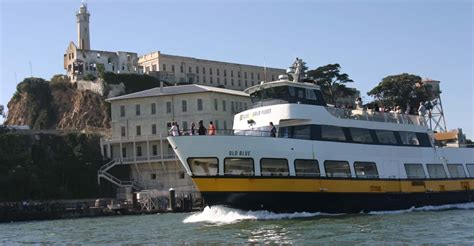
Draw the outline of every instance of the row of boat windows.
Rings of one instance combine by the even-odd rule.
[[[434,179],[445,178],[449,178],[443,164],[426,164],[426,168],[429,176],[426,175],[425,170],[422,164],[410,163],[411,164],[404,164],[407,178],[412,179],[421,179],[430,178]],[[253,158],[224,158],[224,176],[255,176],[255,167]],[[189,158],[187,162],[194,176],[217,176],[219,172],[218,158]],[[261,176],[290,176],[288,160],[281,158],[262,158],[260,161],[260,172]],[[319,177],[322,176],[318,160],[310,159],[295,159],[294,164],[295,176]],[[349,178],[352,176],[350,167],[348,161],[326,160],[323,165],[326,177]],[[356,178],[379,178],[377,166],[375,162],[370,162],[354,161],[353,166]],[[465,178],[467,175],[463,164],[446,164],[450,178]],[[470,177],[474,177],[474,164],[465,164]]]
[[[263,105],[270,105],[282,103],[292,103],[305,104],[326,106],[320,90],[290,86],[280,86],[259,90],[249,95],[253,104],[261,105],[262,102],[269,102]]]
[[[347,127],[343,127],[328,125],[301,125],[297,126],[279,127],[278,136],[282,138],[291,138],[311,140],[333,141],[369,144],[395,145],[404,146],[409,146],[432,147],[431,142],[427,133],[401,131],[379,130],[361,128]]]

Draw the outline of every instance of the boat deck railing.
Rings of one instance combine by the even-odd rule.
[[[327,106],[326,109],[330,114],[337,118],[344,119],[359,120],[390,123],[416,125],[427,126],[427,122],[425,116],[413,115],[399,113],[379,112],[367,110],[354,109],[340,108]]]

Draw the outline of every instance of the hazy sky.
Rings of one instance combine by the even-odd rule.
[[[248,64],[287,68],[297,56],[304,59],[310,68],[338,62],[355,82],[350,85],[358,88],[364,95],[386,76],[406,72],[441,81],[442,96],[448,129],[460,127],[472,138],[474,133],[473,16],[473,1],[377,1],[155,1],[109,1],[89,0],[88,5],[90,13],[91,49],[136,52],[140,55],[159,50],[163,53]],[[48,79],[55,74],[65,73],[63,66],[63,55],[70,40],[76,42],[75,14],[81,1],[40,1],[0,0],[0,80],[0,104],[6,105],[14,92],[17,84],[32,72],[33,76]],[[370,99],[365,95],[365,103]]]

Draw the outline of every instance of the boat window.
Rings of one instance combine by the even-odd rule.
[[[417,134],[413,132],[409,132],[401,131],[399,132],[401,140],[403,145],[420,145],[420,144],[416,135]]]
[[[341,141],[346,141],[346,138],[343,129],[340,127],[334,126],[322,125],[321,130],[322,131],[321,133],[322,139],[326,140]]]
[[[187,162],[194,176],[216,176],[218,172],[218,159],[216,158],[188,158]]]
[[[351,173],[349,165],[347,161],[325,161],[324,164],[327,178],[328,177],[351,177]]]
[[[316,94],[315,94],[314,90],[306,88],[305,90],[306,92],[306,99],[311,100],[317,100]]]
[[[353,142],[362,143],[371,143],[375,142],[373,140],[369,129],[359,128],[349,128],[352,138]]]
[[[416,133],[416,135],[420,144],[420,146],[427,147],[432,147],[432,144],[430,139],[427,133]]]
[[[397,141],[393,131],[381,130],[376,130],[376,135],[379,142],[379,143],[384,144],[397,144]]]
[[[308,139],[308,141],[311,137],[310,130],[310,125],[302,125],[300,126],[294,126],[293,129],[293,134],[292,138],[303,139]]]
[[[254,162],[252,158],[225,158],[224,161],[224,175],[230,175],[249,176],[253,176],[254,174]]]
[[[427,164],[427,168],[430,178],[446,178],[447,176],[443,165],[441,164]]]
[[[320,173],[319,164],[317,160],[308,160],[298,159],[294,161],[295,166],[296,176],[320,176]]]
[[[467,169],[469,173],[470,177],[474,177],[474,164],[466,164]]]
[[[354,162],[354,167],[356,175],[359,178],[377,178],[379,177],[378,172],[376,165],[376,163],[372,162]]]
[[[260,161],[261,171],[261,175],[264,176],[288,176],[289,174],[289,170],[288,163],[287,159],[266,158],[262,158]]]
[[[450,175],[451,178],[462,178],[466,177],[466,174],[462,164],[447,164],[448,171]]]
[[[413,179],[426,178],[426,175],[423,168],[422,164],[405,164],[405,168],[407,175],[407,177]]]

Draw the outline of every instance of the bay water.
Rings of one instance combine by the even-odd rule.
[[[174,213],[72,219],[7,223],[0,224],[0,245],[19,244],[81,244],[85,245],[150,244],[174,245],[179,244],[290,244],[303,245],[326,244],[447,244],[461,244],[474,245],[474,203],[434,206],[396,211],[376,212],[360,214],[338,214],[304,213],[280,214],[263,211],[243,211],[216,206],[211,208],[207,207],[202,212],[188,213]]]

